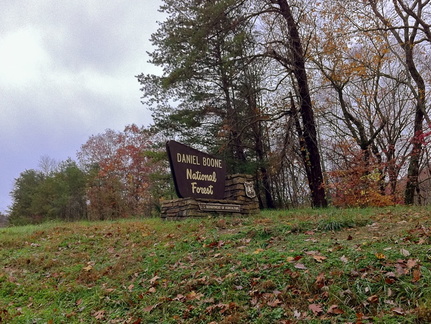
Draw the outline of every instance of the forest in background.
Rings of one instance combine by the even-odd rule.
[[[138,75],[144,107],[151,110],[154,124],[146,128],[130,125],[120,132],[111,130],[91,137],[77,154],[77,159],[58,163],[47,157],[41,159],[40,170],[26,170],[17,178],[12,193],[13,202],[9,212],[9,222],[17,224],[38,222],[49,219],[104,219],[157,214],[161,200],[174,198],[164,147],[165,140],[174,139],[220,157],[227,162],[229,173],[248,173],[254,176],[261,208],[325,207],[329,205],[340,207],[386,206],[396,204],[428,204],[430,199],[429,139],[431,122],[428,115],[431,74],[430,48],[431,42],[431,0],[340,0],[324,1],[268,0],[255,1],[239,0],[165,0],[160,9],[167,17],[151,37],[154,50],[149,53],[151,63],[161,68],[161,75]]]

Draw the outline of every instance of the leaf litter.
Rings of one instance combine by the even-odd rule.
[[[414,221],[393,211],[389,212],[376,211],[369,217],[371,226],[359,226],[335,232],[316,230],[312,223],[303,232],[290,229],[294,221],[302,222],[302,218],[297,215],[265,213],[265,217],[250,218],[239,221],[228,218],[216,220],[198,220],[177,224],[140,221],[89,224],[76,226],[62,225],[63,230],[46,229],[44,234],[32,239],[24,236],[18,239],[16,249],[2,252],[3,262],[0,274],[0,280],[14,289],[10,300],[0,306],[1,315],[17,322],[24,320],[28,314],[36,312],[38,317],[50,321],[83,321],[93,319],[109,323],[144,323],[158,320],[175,321],[179,323],[231,321],[237,323],[247,323],[257,321],[264,323],[284,323],[309,320],[351,322],[367,322],[377,318],[415,320],[426,320],[429,313],[426,300],[430,298],[428,286],[430,281],[430,227],[424,210],[414,214]],[[67,290],[72,302],[40,307],[44,302],[35,291],[49,292],[51,298]],[[375,228],[385,229],[385,235],[377,232]],[[21,245],[20,239],[34,244]],[[25,297],[13,298],[15,293]]]

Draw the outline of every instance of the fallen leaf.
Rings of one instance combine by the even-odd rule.
[[[323,288],[321,287],[325,286],[325,275],[324,273],[320,273],[317,277],[315,282],[318,288]]]
[[[348,263],[348,259],[344,254],[341,258],[340,256],[340,260],[345,263]]]
[[[327,259],[327,257],[320,255],[313,255],[313,258],[316,262],[321,263],[325,260]]]
[[[316,304],[311,304],[308,306],[309,310],[311,310],[315,316],[320,315],[323,311],[322,307],[320,306],[322,305]]]
[[[396,278],[396,274],[393,272],[387,272],[385,275],[385,277],[392,278]]]
[[[89,265],[83,268],[83,270],[87,272],[93,269],[93,267],[90,263]]]
[[[405,313],[403,309],[399,307],[395,308],[391,310],[396,314],[401,316],[405,315]]]
[[[303,264],[301,263],[296,263],[294,266],[296,269],[305,270],[308,268]]]
[[[367,300],[368,302],[373,303],[378,303],[379,299],[380,298],[376,295],[373,295],[367,298]]]
[[[328,309],[327,313],[333,315],[337,315],[344,314],[344,311],[339,308],[338,305],[333,305]]]
[[[417,282],[419,281],[421,277],[421,273],[420,269],[414,269],[413,272],[412,276],[413,276],[412,282],[413,280],[413,282]]]
[[[185,296],[181,294],[179,294],[172,300],[177,301],[183,301],[185,300]]]
[[[104,310],[100,310],[98,311],[93,314],[93,317],[97,318],[96,319],[100,320],[104,319],[105,315],[106,312]]]
[[[155,307],[155,305],[152,305],[148,306],[144,308],[143,309],[144,312],[151,312]]]
[[[189,300],[200,300],[204,295],[201,293],[197,293],[194,291],[190,292],[190,293],[186,295],[186,299]]]
[[[392,284],[396,281],[396,277],[395,273],[391,272],[389,272],[385,274],[385,282],[388,284]]]
[[[407,269],[410,270],[416,266],[417,264],[417,260],[413,259],[409,259],[407,262]]]
[[[268,306],[273,307],[277,307],[281,304],[283,303],[278,299],[275,299],[275,300],[268,302],[267,303]]]
[[[361,320],[366,320],[370,317],[365,316],[363,313],[356,313],[357,323],[363,321]]]
[[[260,248],[256,250],[252,253],[254,254],[258,254],[264,251],[264,249]]]
[[[157,281],[159,279],[160,279],[162,278],[158,276],[154,276],[151,280],[150,278],[150,284],[154,285]]]
[[[208,299],[203,300],[203,303],[207,303],[212,304],[216,301],[215,300],[212,296],[211,298],[206,298]]]
[[[383,254],[381,253],[377,253],[374,255],[378,258],[377,259],[381,260],[386,258],[387,257]]]
[[[407,257],[410,256],[410,252],[409,251],[405,249],[401,249],[400,252],[403,256]]]

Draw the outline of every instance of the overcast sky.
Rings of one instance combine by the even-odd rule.
[[[91,135],[101,133],[106,129],[123,130],[127,124],[147,125],[151,123],[150,113],[140,102],[139,84],[134,76],[142,73],[157,73],[157,69],[147,63],[148,57],[145,52],[152,49],[148,39],[157,28],[157,21],[162,21],[163,17],[158,11],[161,0],[39,0],[35,1],[21,0],[0,0],[1,17],[0,22],[0,211],[5,211],[11,203],[10,195],[15,179],[26,169],[37,169],[42,156],[47,156],[58,161],[63,161],[70,157],[76,161],[76,153]]]

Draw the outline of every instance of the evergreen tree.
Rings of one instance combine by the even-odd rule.
[[[189,0],[187,1],[166,1],[161,9],[169,15],[151,39],[157,50],[150,53],[153,64],[163,67],[165,73],[160,77],[149,75],[138,76],[144,94],[143,98],[152,106],[153,116],[158,129],[165,132],[167,136],[177,137],[182,141],[222,157],[227,163],[229,173],[246,173],[255,174],[257,180],[261,181],[264,194],[264,207],[274,207],[269,175],[267,171],[267,158],[269,147],[263,137],[264,128],[262,112],[259,106],[261,61],[249,59],[254,50],[253,46],[252,27],[244,16],[245,8],[238,5],[238,1],[205,1]]]

